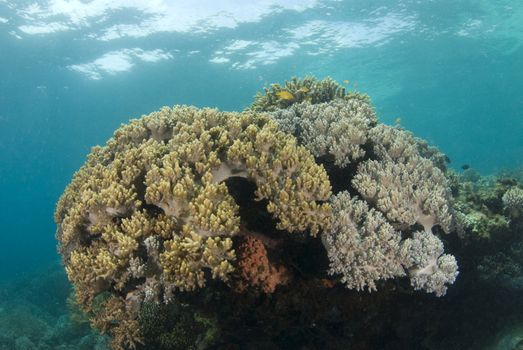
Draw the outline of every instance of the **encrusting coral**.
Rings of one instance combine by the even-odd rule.
[[[286,285],[289,281],[290,275],[284,266],[279,266],[270,262],[266,248],[260,240],[252,236],[247,236],[240,244],[237,249],[238,261],[238,272],[240,279],[237,289],[242,291],[248,288],[258,289],[266,293],[273,293],[278,285]]]
[[[330,206],[323,202],[330,196],[330,184],[325,171],[302,146],[298,146],[293,137],[278,130],[276,123],[266,117],[251,113],[226,113],[211,109],[198,109],[184,106],[164,109],[120,127],[105,147],[96,147],[85,164],[75,176],[58,203],[55,218],[58,225],[57,236],[69,279],[74,283],[78,303],[91,315],[93,326],[112,335],[114,349],[133,348],[141,339],[136,317],[144,301],[171,301],[176,291],[189,291],[205,286],[207,271],[211,278],[227,281],[236,258],[232,238],[239,230],[240,223],[239,210],[224,181],[231,177],[242,177],[256,184],[255,199],[266,202],[267,211],[276,219],[278,228],[289,232],[308,231],[313,235],[330,225]],[[102,293],[111,293],[103,312],[93,310],[93,301]]]

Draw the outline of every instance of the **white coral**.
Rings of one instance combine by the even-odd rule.
[[[373,151],[380,159],[404,162],[408,161],[409,159],[418,155],[418,151],[416,142],[412,134],[402,129],[382,124],[379,124],[370,131],[369,137],[373,145]]]
[[[426,232],[430,232],[433,225],[440,225],[447,233],[450,227],[451,217],[448,201],[449,191],[445,176],[442,171],[435,167],[430,160],[417,156],[408,159],[406,163],[387,161],[370,160],[362,162],[358,168],[358,172],[352,180],[352,184],[367,201],[375,205],[387,218],[393,222],[410,226],[417,223],[423,226]]]
[[[128,270],[133,278],[139,279],[145,276],[145,265],[142,259],[138,257],[134,257],[129,260],[129,268]]]
[[[502,201],[505,209],[511,218],[517,218],[523,214],[523,191],[521,188],[514,186],[507,190],[502,197]]]
[[[364,157],[365,151],[363,147],[368,142],[369,130],[378,122],[372,105],[363,99],[336,99],[329,102],[317,104],[303,103],[294,105],[288,109],[279,110],[270,114],[278,122],[280,129],[296,136],[301,144],[305,146],[314,156],[319,157],[326,155],[333,156],[335,164],[340,167],[344,167],[353,162]]]
[[[433,293],[437,296],[442,296],[446,294],[448,284],[453,284],[459,272],[456,260],[453,255],[444,254],[443,244],[440,239],[431,233],[422,231],[418,231],[413,234],[413,237],[405,240],[402,244],[402,253],[405,267],[408,268],[410,281],[415,290],[423,290],[429,293]]]
[[[351,199],[349,193],[345,191],[331,198],[333,213],[333,230],[323,233],[322,239],[325,246],[331,263],[329,273],[342,275],[341,281],[350,289],[362,290],[366,288],[370,291],[376,290],[376,281],[388,279],[405,275],[404,269],[401,264],[400,243],[401,235],[386,220],[380,212],[369,208],[365,202],[355,198]]]

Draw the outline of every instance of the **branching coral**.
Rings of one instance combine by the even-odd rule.
[[[360,98],[339,99],[319,104],[302,103],[294,105],[287,109],[275,111],[271,115],[278,123],[281,130],[294,134],[302,145],[303,145],[317,157],[328,155],[333,157],[337,166],[344,167],[350,163],[359,160],[365,156],[365,151],[363,147],[368,141],[369,131],[377,122],[376,116],[373,107],[367,100]]]
[[[55,219],[58,225],[57,236],[68,276],[75,286],[78,302],[91,316],[93,324],[101,330],[110,332],[114,340],[113,348],[132,348],[140,338],[136,318],[143,301],[172,301],[175,291],[190,291],[204,286],[208,274],[210,278],[228,281],[236,257],[231,238],[238,232],[240,224],[239,209],[224,181],[231,177],[242,177],[256,184],[255,200],[265,201],[267,210],[276,220],[278,228],[289,232],[308,231],[313,235],[330,226],[330,206],[324,202],[330,195],[330,183],[323,167],[316,164],[312,155],[291,136],[278,130],[276,123],[266,117],[252,113],[225,113],[210,109],[201,110],[184,106],[164,109],[122,126],[107,143],[105,147],[94,148],[86,163],[75,176],[56,206]],[[110,293],[112,307],[103,312],[93,309],[93,301],[103,292]]]
[[[428,160],[420,157],[412,157],[406,163],[398,162],[369,160],[360,164],[357,172],[352,182],[354,186],[366,200],[376,206],[391,221],[410,226],[417,223],[423,226],[426,232],[430,232],[434,225],[439,225],[448,232],[451,222],[451,218],[448,201],[449,195],[444,174]]]
[[[435,147],[431,146],[424,140],[415,136],[410,132],[403,129],[398,126],[393,127],[383,124],[379,124],[370,131],[369,137],[373,147],[373,151],[378,158],[382,159],[405,162],[414,157],[419,156],[431,160],[434,166],[445,172],[448,158]]]
[[[453,255],[443,254],[443,244],[439,238],[429,232],[421,231],[414,232],[413,238],[409,238],[404,241],[401,248],[405,267],[409,270],[409,275],[412,287],[417,290],[422,289],[437,296],[441,296],[446,294],[447,289],[446,284],[453,284],[458,274],[458,268],[456,260]]]
[[[331,198],[333,213],[333,228],[322,236],[331,263],[329,273],[342,275],[341,281],[350,289],[362,290],[366,288],[370,291],[377,290],[376,281],[404,276],[407,270],[412,286],[417,290],[421,290],[441,296],[446,293],[446,285],[454,283],[457,273],[457,264],[453,255],[443,254],[443,244],[436,236],[431,233],[423,231],[414,232],[413,237],[402,241],[401,233],[393,228],[379,211],[369,208],[365,202],[355,198],[351,198],[347,192],[341,192]]]
[[[329,224],[329,206],[316,204],[316,200],[326,200],[330,193],[330,184],[324,170],[314,162],[305,148],[298,146],[293,138],[277,130],[276,124],[269,119],[251,114],[218,113],[215,109],[198,112],[189,108],[179,108],[172,111],[173,115],[178,121],[168,145],[172,150],[162,161],[161,165],[153,167],[146,177],[147,188],[145,198],[147,202],[158,206],[191,226],[198,226],[199,234],[210,236],[227,233],[234,234],[233,227],[238,226],[234,220],[236,208],[222,181],[230,177],[245,177],[257,185],[256,200],[268,200],[267,209],[279,220],[278,228],[292,232],[310,229],[312,234],[316,234],[321,226]],[[209,216],[212,211],[215,215]]]
[[[355,198],[350,198],[349,192],[344,191],[332,197],[331,201],[333,212],[333,226],[331,231],[326,231],[322,237],[325,246],[330,260],[329,274],[338,274],[342,276],[341,281],[350,289],[362,290],[366,288],[370,291],[377,290],[376,281],[388,279],[404,275],[400,253],[400,245],[401,235],[386,220],[380,212],[369,208],[365,202]]]
[[[337,189],[358,195],[362,199],[350,198],[348,193],[342,192],[331,198],[334,209],[332,230],[325,232],[322,238],[331,262],[330,273],[340,275],[348,288],[376,290],[376,280],[393,278],[405,274],[404,268],[409,268],[414,263],[404,261],[400,256],[400,246],[405,239],[413,239],[418,225],[422,226],[427,234],[431,233],[434,226],[438,226],[446,232],[450,230],[452,221],[449,185],[444,173],[446,157],[425,142],[400,128],[379,124],[369,99],[364,95],[337,89],[330,79],[313,82],[318,86],[325,86],[325,92],[320,100],[309,101],[297,99],[283,103],[277,102],[278,91],[285,89],[291,92],[311,83],[307,79],[286,82],[285,87],[275,85],[263,95],[258,95],[253,107],[269,111],[282,130],[294,134],[300,143],[318,158],[326,156],[334,160],[329,175],[341,182],[336,184]],[[416,282],[415,287],[440,295],[444,294],[445,288],[428,286],[436,282]],[[433,275],[427,278],[439,279],[438,269],[432,268]],[[453,278],[443,279],[442,284],[453,283]],[[453,265],[446,257],[440,262]]]
[[[233,267],[231,263],[236,257],[232,248],[232,242],[230,238],[216,237],[203,237],[199,234],[193,231],[188,231],[187,226],[185,226],[182,234],[164,242],[164,251],[160,256],[160,264],[164,272],[166,280],[173,282],[176,287],[183,291],[188,290],[192,290],[205,286],[205,278],[204,269],[210,269],[213,278],[218,278],[224,280],[228,280],[228,274],[233,271]]]
[[[519,218],[523,213],[523,189],[515,186],[507,190],[503,195],[502,200],[504,208],[508,213],[510,217],[515,218]]]
[[[366,95],[358,94],[351,92],[347,93],[344,87],[339,84],[334,80],[330,78],[319,80],[311,76],[307,76],[303,80],[295,77],[290,80],[285,82],[283,86],[279,84],[271,84],[270,88],[265,88],[265,93],[257,93],[253,104],[248,108],[255,111],[273,111],[286,108],[294,104],[305,102],[315,104],[332,101],[337,98],[354,98],[361,99],[367,102],[370,100]],[[281,91],[288,94],[282,95]],[[285,96],[285,98],[280,97]]]

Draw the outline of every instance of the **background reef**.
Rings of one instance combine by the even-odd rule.
[[[70,307],[81,309],[94,328],[111,336],[111,349],[150,349],[221,348],[225,349],[404,348],[466,348],[496,341],[493,335],[454,338],[448,333],[446,317],[453,323],[471,315],[462,309],[481,315],[492,306],[506,316],[504,297],[501,304],[482,305],[492,284],[510,295],[520,288],[519,236],[523,210],[523,189],[516,177],[487,180],[469,169],[460,175],[446,168],[447,157],[403,129],[379,124],[368,96],[346,91],[330,78],[321,81],[308,77],[270,86],[245,112],[235,113],[188,107],[165,108],[120,127],[104,147],[95,147],[84,166],[77,172],[58,203],[55,215],[59,248],[75,295]],[[480,328],[499,322],[493,313],[487,321],[481,316],[473,326]],[[465,276],[454,286],[459,269]],[[431,300],[415,291],[434,294]],[[517,308],[520,299],[511,300]]]

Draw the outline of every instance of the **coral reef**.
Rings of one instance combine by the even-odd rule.
[[[281,85],[276,83],[265,89],[265,93],[257,92],[253,104],[248,108],[255,111],[275,111],[279,109],[287,108],[294,104],[305,102],[316,104],[324,102],[328,102],[338,98],[345,99],[343,98],[351,99],[355,98],[364,100],[370,102],[369,98],[365,95],[352,92],[346,92],[345,88],[330,78],[319,80],[312,76],[307,76],[302,79],[295,77]]]
[[[374,109],[366,99],[354,94],[350,98],[334,100],[317,104],[305,103],[297,103],[287,108],[274,111],[271,115],[278,123],[281,130],[295,135],[300,143],[306,147],[316,157],[331,155],[334,159],[335,166],[344,167],[350,163],[359,160],[365,156],[365,151],[363,147],[368,141],[370,129],[377,124],[377,120]]]
[[[408,279],[414,289],[443,296],[458,274],[455,256],[444,253],[442,236],[453,229],[453,201],[444,155],[403,129],[380,124],[368,96],[347,91],[331,79],[319,80],[308,77],[275,85],[258,95],[250,108],[240,113],[181,106],[165,108],[121,126],[104,147],[95,147],[56,205],[55,218],[59,248],[69,280],[74,284],[76,300],[94,328],[111,336],[113,350],[200,348],[213,342],[237,339],[229,332],[239,325],[229,317],[246,318],[266,300],[275,302],[266,310],[257,310],[253,318],[244,327],[269,327],[263,331],[278,337],[295,313],[304,317],[298,323],[333,318],[299,300],[300,293],[319,299],[332,292],[334,301],[344,305],[342,320],[352,308],[351,291],[390,291]],[[220,313],[212,305],[225,302]],[[242,298],[237,310],[233,307],[235,298]],[[268,348],[261,343],[246,348]],[[329,300],[325,306],[337,313]]]
[[[466,253],[472,256],[473,273],[485,284],[494,284],[499,288],[520,291],[523,287],[523,238],[521,234],[523,227],[523,218],[520,214],[519,197],[523,185],[514,174],[507,172],[500,173],[496,176],[485,176],[477,175],[473,169],[468,169],[460,175],[454,174],[453,189],[455,200],[454,206],[456,213],[458,234]]]
[[[288,286],[276,288],[272,294],[232,293],[224,286],[210,285],[193,293],[182,293],[180,299],[169,303],[145,303],[138,317],[146,345],[139,345],[140,350],[207,349],[374,349],[494,349],[493,342],[500,332],[503,337],[515,324],[520,325],[522,320],[523,297],[520,289],[505,288],[498,280],[476,280],[473,269],[461,272],[457,287],[453,286],[445,298],[436,298],[424,293],[410,293],[399,284],[390,283],[373,293],[351,291],[340,285],[325,288],[319,279],[311,279],[305,284],[296,274]],[[0,283],[0,350],[21,350],[16,344],[29,346],[37,350],[109,350],[107,338],[96,335],[83,319],[79,324],[68,315],[66,300],[70,287],[62,266],[54,263],[51,267],[25,274],[13,282]],[[306,254],[307,259],[292,261],[305,274],[313,273],[306,266],[322,265],[318,255],[308,249],[299,251]],[[466,254],[466,260],[460,251],[460,271],[477,253]],[[520,330],[510,332],[512,339],[521,338]]]
[[[468,240],[483,240],[502,239],[509,230],[510,222],[510,218],[507,214],[508,207],[504,202],[503,197],[508,198],[504,195],[517,184],[516,180],[510,178],[489,176],[487,177],[470,177],[471,169],[469,169],[454,180],[455,182],[454,188],[455,196],[454,207],[457,212],[456,218],[458,219],[458,234]]]
[[[184,106],[164,109],[120,127],[105,147],[94,148],[86,163],[75,176],[57,205],[55,219],[58,226],[57,236],[69,279],[73,282],[78,303],[88,312],[94,327],[113,336],[113,349],[135,348],[142,340],[137,317],[143,301],[170,302],[176,291],[190,291],[204,287],[208,277],[228,282],[236,258],[232,239],[240,230],[239,207],[229,192],[225,181],[230,178],[244,178],[256,185],[255,200],[266,202],[266,210],[276,219],[278,229],[293,232],[307,231],[314,235],[330,225],[330,206],[321,202],[329,198],[331,188],[325,171],[303,147],[297,145],[293,137],[278,130],[276,124],[266,117],[250,113],[225,113],[210,109],[198,109]]]
[[[342,275],[342,280],[348,288],[377,290],[376,281],[405,275],[405,269],[409,270],[412,284],[417,289],[422,289],[440,296],[446,293],[446,284],[453,283],[457,274],[457,261],[451,256],[442,257],[439,261],[443,266],[421,259],[402,257],[399,251],[403,241],[410,242],[417,231],[417,226],[422,226],[428,237],[437,244],[416,246],[433,250],[423,253],[432,255],[437,261],[441,253],[442,242],[431,232],[436,225],[445,232],[450,232],[452,220],[451,190],[444,172],[446,168],[445,156],[422,140],[399,128],[380,124],[368,97],[355,92],[348,94],[334,86],[331,79],[320,81],[313,80],[314,90],[322,98],[309,101],[296,100],[289,104],[283,105],[273,98],[283,87],[275,85],[262,96],[258,95],[251,108],[270,111],[270,116],[276,120],[281,130],[290,133],[317,158],[318,162],[325,164],[336,192],[349,191],[343,195],[333,197],[333,229],[324,231],[323,240],[331,262],[329,273]],[[302,80],[295,79],[285,83],[285,89],[292,91],[311,84],[309,77]]]

